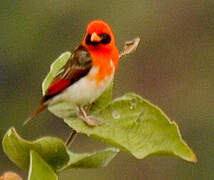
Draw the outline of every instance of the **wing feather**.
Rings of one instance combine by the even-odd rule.
[[[92,66],[92,62],[91,57],[86,47],[80,45],[74,52],[70,59],[68,61],[62,68],[52,82],[48,88],[45,94],[42,98],[41,102],[43,103],[61,92],[74,83],[83,77],[87,75],[90,70]]]

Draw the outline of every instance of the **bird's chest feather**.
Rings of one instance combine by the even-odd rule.
[[[102,69],[99,67],[94,66],[90,71],[88,75],[82,78],[81,79],[70,86],[60,94],[53,98],[51,103],[55,103],[58,101],[68,101],[76,104],[77,105],[85,105],[90,104],[96,100],[104,91],[109,85],[111,82],[113,78],[114,74],[114,66],[112,62],[111,60],[111,62],[112,72],[104,76],[102,74],[102,79],[100,73]]]

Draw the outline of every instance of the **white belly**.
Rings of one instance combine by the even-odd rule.
[[[78,81],[73,84],[61,93],[52,99],[49,105],[55,104],[55,103],[64,101],[69,102],[71,102],[77,105],[85,105],[90,104],[96,100],[104,91],[109,85],[111,82],[113,78],[114,74],[114,70],[113,69],[113,73],[109,76],[104,79],[98,84],[96,80],[96,79],[91,80],[87,74],[87,76],[82,78]],[[90,70],[89,75],[95,75],[98,71],[98,69],[94,67]]]

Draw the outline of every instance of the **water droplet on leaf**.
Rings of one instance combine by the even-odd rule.
[[[130,103],[129,109],[132,110],[136,107],[137,103],[137,100],[134,98],[133,98]]]
[[[119,119],[120,117],[120,113],[114,110],[113,112],[112,110],[112,117],[115,119]]]

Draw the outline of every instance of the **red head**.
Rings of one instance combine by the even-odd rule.
[[[95,65],[100,65],[104,63],[105,60],[105,64],[110,62],[112,60],[116,70],[119,58],[119,52],[116,46],[115,42],[115,38],[113,33],[109,25],[105,22],[101,20],[95,20],[91,22],[90,22],[87,27],[86,34],[83,41],[83,45],[87,47],[91,55]]]
[[[87,31],[85,36],[83,44],[87,46],[90,49],[99,49],[101,48],[106,49],[111,48],[115,46],[115,39],[112,31],[109,25],[105,22],[101,20],[95,20],[91,22],[90,22],[87,27]]]

